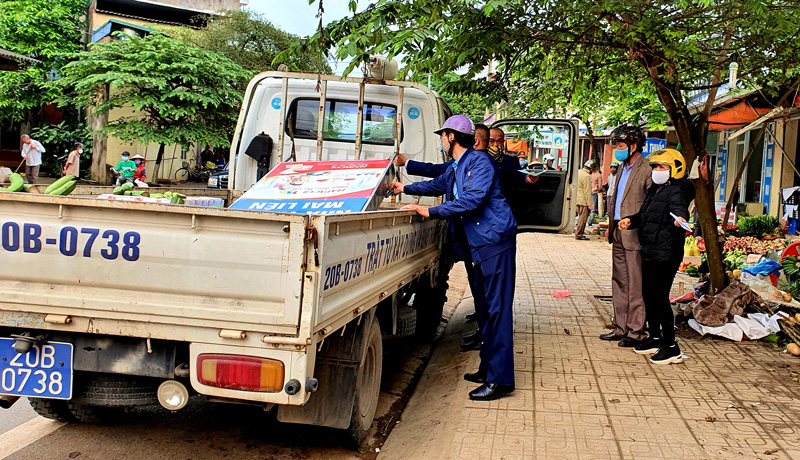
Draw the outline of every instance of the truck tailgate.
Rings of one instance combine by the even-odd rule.
[[[59,197],[0,192],[0,325],[50,328],[157,338],[216,341],[223,330],[295,336],[299,323],[307,216],[207,208],[103,201],[85,198]],[[54,325],[52,321],[44,322],[44,315],[66,315],[72,317],[74,324]]]

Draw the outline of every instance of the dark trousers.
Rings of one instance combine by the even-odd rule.
[[[481,336],[483,333],[483,327],[486,322],[486,318],[488,315],[488,309],[485,304],[485,296],[482,295],[482,288],[476,288],[475,281],[475,269],[471,261],[464,261],[465,265],[470,289],[473,295],[474,306],[478,325],[478,332]]]
[[[612,287],[615,334],[630,337],[637,340],[643,339],[646,314],[643,297],[642,280],[643,275],[641,253],[637,250],[626,250],[622,244],[620,234],[615,234],[612,247]],[[614,225],[618,225],[618,221],[614,221]]]
[[[38,178],[40,169],[40,165],[34,166],[30,166],[26,165],[26,180],[28,184],[35,184]]]
[[[669,346],[675,342],[674,318],[669,299],[670,291],[677,271],[682,260],[682,253],[680,256],[668,261],[660,260],[642,260],[642,291],[644,300],[649,336],[655,338],[662,338],[664,343]]]
[[[476,288],[474,292],[476,307],[480,304],[486,305],[485,320],[482,329],[484,339],[480,352],[480,371],[487,373],[487,383],[506,385],[514,385],[513,326],[513,303],[515,288],[516,258],[516,245],[496,255],[484,260],[475,267],[475,282]]]

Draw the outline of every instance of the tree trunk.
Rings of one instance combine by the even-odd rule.
[[[589,160],[592,159],[595,153],[595,138],[593,134],[593,128],[591,122],[588,118],[582,119],[582,120],[587,128],[587,137],[590,143],[589,156]],[[602,170],[602,165],[599,165],[601,168]]]
[[[157,185],[159,181],[159,173],[165,150],[165,144],[160,142],[154,169],[154,170],[151,182],[153,185]]]
[[[108,113],[104,113],[96,116],[90,116],[87,120],[91,127],[93,140],[92,151],[91,174],[93,179],[102,185],[110,185],[110,178],[107,161],[107,136],[102,131],[108,123]],[[108,84],[101,91],[100,100],[104,100],[108,95]],[[89,108],[86,112],[92,113],[94,108]]]

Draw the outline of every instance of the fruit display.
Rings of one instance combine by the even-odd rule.
[[[745,254],[764,254],[771,250],[783,250],[785,243],[782,239],[775,240],[761,241],[756,238],[751,236],[743,237],[735,237],[731,236],[724,242],[723,250],[726,251],[743,250]]]

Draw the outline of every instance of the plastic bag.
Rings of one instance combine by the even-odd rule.
[[[710,334],[720,336],[738,342],[742,340],[744,334],[740,326],[735,323],[728,323],[722,326],[714,327],[704,326],[694,319],[689,319],[687,323],[693,329],[702,335]]]
[[[553,297],[561,299],[561,298],[565,298],[571,296],[571,291],[566,289],[561,289],[563,290],[554,290],[552,296],[553,294]]]
[[[134,180],[134,184],[138,187],[142,187],[146,188],[150,186],[146,183],[140,180]]]

